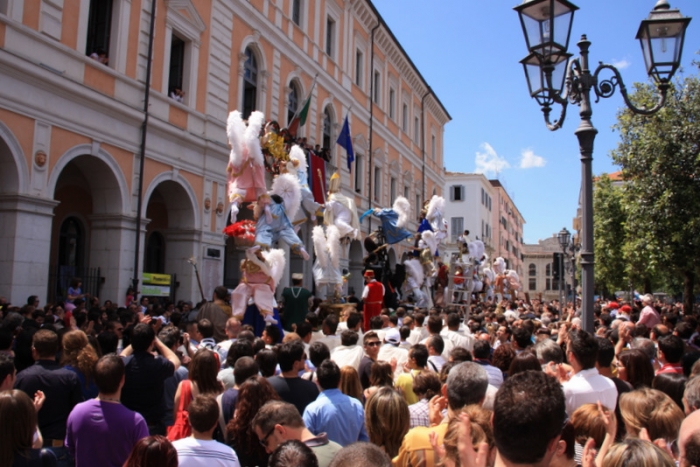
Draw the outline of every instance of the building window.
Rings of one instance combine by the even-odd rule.
[[[390,181],[390,204],[394,205],[393,204],[396,198],[396,178],[391,176]]]
[[[333,54],[335,39],[335,28],[336,22],[331,18],[327,16],[326,29],[326,40],[325,49],[326,53],[329,57],[334,58]]]
[[[451,221],[451,241],[452,243],[456,242],[459,236],[463,233],[464,229],[464,217],[452,217],[450,221]]]
[[[536,276],[536,266],[534,263],[530,263],[528,267],[528,273],[530,277]]]
[[[529,291],[536,291],[537,287],[537,279],[535,278],[529,278],[529,283],[528,287]]]
[[[356,61],[355,68],[355,83],[358,87],[362,88],[363,63],[363,53],[358,49],[356,52],[355,63]]]
[[[291,123],[292,120],[298,109],[300,93],[298,84],[293,81],[290,85],[290,90],[287,101],[288,106],[287,119],[287,124]]]
[[[389,95],[389,116],[392,120],[395,119],[395,90],[392,88],[390,88]]]
[[[86,55],[90,56],[106,65],[110,48],[110,39],[113,4],[113,0],[91,0],[90,2],[86,48]]]
[[[355,171],[354,184],[356,193],[362,193],[363,167],[363,156],[359,154],[355,154]]]
[[[464,196],[464,186],[460,185],[452,185],[450,188],[450,195],[451,201],[464,201],[465,197]]]
[[[381,198],[381,169],[378,167],[374,167],[374,177],[373,184],[374,200],[379,202]]]
[[[436,139],[435,135],[431,135],[431,151],[432,159],[435,160],[436,156]]]
[[[251,47],[247,47],[245,50],[246,60],[244,66],[244,82],[243,105],[243,113],[242,118],[247,119],[250,114],[256,109],[257,87],[257,80],[258,70],[256,57]]]
[[[415,196],[416,202],[416,213],[420,215],[420,213],[423,207],[422,204],[421,199],[421,195],[417,193]]]
[[[373,84],[373,100],[378,106],[380,103],[380,93],[381,75],[379,71],[375,71],[374,73]]]
[[[481,234],[483,240],[486,237],[485,222],[483,219],[481,222]]]
[[[419,118],[415,116],[414,121],[414,141],[416,144],[420,144],[420,131]]]
[[[547,277],[550,277],[551,275],[552,268],[552,264],[550,263],[549,262],[546,266],[545,271]]]
[[[331,113],[330,106],[327,106],[324,111],[323,130],[323,135],[322,148],[330,152],[331,148],[332,134],[332,125],[333,121]]]
[[[292,20],[297,26],[301,27],[301,1],[303,0],[292,0]]]
[[[410,194],[410,190],[409,186],[404,186],[404,192],[403,196],[408,200]],[[419,208],[418,210],[420,210]]]
[[[170,67],[168,85],[169,96],[179,102],[183,102],[184,98],[183,88],[184,70],[185,54],[186,42],[173,32],[171,40],[170,63]]]
[[[407,133],[408,123],[408,109],[407,104],[404,103],[402,107],[402,130],[406,133]]]

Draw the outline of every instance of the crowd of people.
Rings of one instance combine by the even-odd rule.
[[[681,304],[663,304],[646,295],[641,301],[596,303],[594,334],[581,329],[581,318],[573,305],[533,300],[505,300],[423,309],[406,306],[383,310],[366,324],[357,299],[341,307],[324,307],[305,294],[299,304],[288,293],[279,314],[282,323],[266,325],[259,336],[241,317],[245,311],[233,309],[218,287],[212,302],[159,305],[144,298],[125,307],[81,295],[78,283],[66,303],[42,305],[34,295],[22,307],[8,306],[0,297],[0,466],[320,466],[584,466],[591,467],[700,465],[700,349],[696,346],[699,325],[695,310],[685,312]]]

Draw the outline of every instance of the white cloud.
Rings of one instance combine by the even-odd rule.
[[[627,59],[623,59],[619,60],[614,59],[611,64],[620,70],[622,70],[628,68],[631,64]]]
[[[521,152],[520,168],[525,169],[543,167],[546,165],[546,160],[542,157],[537,155],[530,149],[526,149]]]
[[[475,173],[482,173],[486,175],[491,174],[495,175],[505,169],[510,168],[510,164],[503,157],[499,156],[490,144],[486,143],[482,143],[480,147],[483,152],[477,152],[475,160],[476,164]]]

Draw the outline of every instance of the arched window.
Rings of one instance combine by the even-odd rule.
[[[530,263],[528,267],[528,271],[529,276],[536,276],[536,266],[534,263]]]
[[[550,263],[549,262],[546,266],[546,276],[549,277],[551,276],[551,270],[552,264]]]
[[[243,105],[243,113],[242,117],[245,119],[256,109],[257,85],[257,79],[258,71],[257,60],[251,47],[246,47],[245,52],[246,58],[244,66],[244,82]]]
[[[160,232],[154,231],[148,237],[145,254],[146,254],[144,268],[144,272],[157,273],[165,273],[165,240],[163,236]]]
[[[288,112],[287,115],[287,124],[291,123],[292,120],[298,108],[300,96],[299,86],[296,82],[292,81],[290,85],[290,91],[287,97]]]
[[[333,119],[331,111],[330,106],[327,106],[324,111],[323,128],[323,133],[322,148],[326,149],[330,152],[332,145],[332,127]]]

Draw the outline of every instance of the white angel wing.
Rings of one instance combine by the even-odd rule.
[[[274,284],[273,288],[277,286],[285,270],[286,260],[284,250],[280,249],[272,249],[266,252],[262,252],[266,262],[269,266],[270,274]]]
[[[421,233],[421,238],[430,249],[432,255],[434,255],[437,250],[438,246],[438,240],[435,236],[434,232],[426,230]]]
[[[326,269],[328,263],[327,246],[327,242],[323,227],[318,225],[313,228],[312,233],[312,239],[316,256],[319,263],[322,269]]]
[[[485,248],[483,241],[479,240],[475,240],[468,243],[469,254],[473,259],[478,261],[482,258],[484,254]]]
[[[244,150],[243,141],[246,128],[239,111],[235,110],[229,113],[227,121],[227,137],[231,148],[229,161],[233,166],[238,167],[244,162]]]
[[[251,113],[248,119],[248,125],[245,131],[245,143],[249,153],[249,157],[255,165],[262,167],[264,164],[264,158],[260,142],[260,131],[264,122],[264,114],[258,110]]]
[[[299,146],[295,144],[289,152],[289,159],[300,162],[296,169],[299,176],[300,180],[305,180],[307,177],[308,168],[308,164],[306,161],[306,154],[303,149]]]
[[[300,207],[301,199],[301,188],[297,177],[290,174],[280,174],[273,180],[271,192],[281,197],[284,201],[286,215],[290,220],[294,219]]]
[[[393,209],[398,215],[397,227],[402,228],[406,225],[410,215],[410,202],[406,198],[402,196],[398,196],[394,202]]]
[[[423,268],[418,259],[407,259],[404,263],[406,269],[406,273],[410,275],[417,283],[419,286],[423,284],[424,278]]]
[[[339,229],[334,225],[327,227],[327,239],[328,249],[330,256],[331,264],[334,269],[337,270],[340,268],[339,263],[341,253],[341,249],[340,234]]]
[[[426,217],[431,223],[436,220],[440,216],[444,215],[445,199],[442,197],[437,195],[433,195],[428,205]]]
[[[493,268],[493,272],[499,275],[504,273],[506,265],[505,264],[505,260],[501,257],[499,257],[494,260],[492,270]]]

